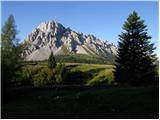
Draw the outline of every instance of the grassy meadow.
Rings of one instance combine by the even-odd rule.
[[[121,119],[128,118],[128,119],[135,118],[158,118],[159,107],[159,102],[158,97],[159,95],[158,90],[158,86],[144,86],[142,87],[120,86],[115,83],[113,77],[113,65],[99,64],[93,64],[71,63],[66,63],[65,65],[68,72],[67,76],[65,77],[65,81],[63,85],[57,85],[41,87],[27,86],[22,87],[18,87],[10,89],[9,94],[8,101],[2,105],[2,118],[123,118]],[[29,75],[37,77],[37,72],[47,69],[47,63],[43,62],[44,63],[30,64],[25,64],[22,69],[24,70],[28,69],[28,78],[33,79]],[[28,79],[25,80],[26,84]]]
[[[90,86],[108,85],[115,84],[113,74],[113,65],[99,64],[92,64],[74,63],[66,63],[64,64],[65,68],[64,79],[63,84],[71,85],[72,84]],[[22,72],[22,79],[21,77],[19,81],[22,85],[23,82],[25,85],[33,85],[34,87],[34,83],[37,81],[38,82],[45,82],[47,78],[45,78],[49,75],[45,75],[49,73],[47,62],[39,62],[37,63],[29,63],[27,64],[25,63],[20,72],[20,75]],[[39,81],[39,79],[42,79],[42,81]]]

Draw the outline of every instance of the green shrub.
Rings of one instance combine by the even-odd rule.
[[[65,65],[63,63],[59,63],[56,68],[56,73],[55,76],[57,85],[58,84],[62,84],[64,81],[65,73],[66,69],[65,71]]]
[[[33,83],[34,87],[42,87],[46,85],[47,75],[48,77],[46,69],[41,69],[43,70],[38,71],[38,73],[34,75],[33,79]]]
[[[31,66],[26,66],[22,68],[21,72],[19,72],[20,76],[20,78],[18,78],[18,83],[20,86],[25,85],[33,85],[35,87],[43,87],[47,85],[51,85],[62,84],[64,80],[65,70],[65,65],[61,63],[57,65],[56,68],[52,69],[51,69],[47,67],[33,66],[35,67]]]
[[[50,69],[50,68],[47,70],[48,72],[47,71],[48,75],[47,77],[48,85],[51,85],[62,84],[64,80],[65,74],[65,69],[66,71],[65,66],[64,64],[60,62],[60,63],[56,65],[56,68]]]
[[[20,82],[21,85],[30,85],[31,83],[33,71],[26,67],[26,69],[25,67],[22,71],[22,78]]]
[[[55,75],[55,69],[52,70],[47,68],[46,70],[47,72],[47,76],[46,81],[47,79],[47,85],[55,85],[55,81],[56,83],[55,78],[56,80]]]
[[[32,85],[33,80],[33,76],[37,74],[38,72],[39,71],[43,68],[39,66],[33,66],[35,67],[29,66],[24,66],[26,67],[22,67],[21,70],[18,71],[17,74],[18,77],[16,79],[16,83],[18,86],[22,86],[26,85],[29,86],[27,85]]]

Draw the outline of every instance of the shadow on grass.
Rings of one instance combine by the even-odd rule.
[[[109,88],[94,87],[78,86],[74,85],[72,86],[46,87],[47,88],[32,88],[28,87],[24,88],[14,88],[11,92],[15,94],[14,100],[12,100],[8,103],[2,104],[2,118],[39,118],[37,119],[44,118],[84,118],[111,118],[109,119],[116,118],[126,118],[130,119],[135,118],[144,118],[142,119],[151,118],[158,118],[159,106],[158,108],[159,102],[158,87],[153,86],[151,87],[129,87],[125,88],[121,87],[107,87]]]
[[[81,84],[81,85],[85,83],[86,83],[86,81],[93,78],[96,74],[102,70],[106,69],[104,68],[98,68],[96,69],[92,69],[88,71],[83,72],[81,71],[75,71],[69,72],[66,74],[64,80],[65,78],[64,84]]]

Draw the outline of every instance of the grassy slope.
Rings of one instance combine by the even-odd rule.
[[[80,54],[74,54],[70,55],[59,55],[55,56],[56,60],[58,61],[63,60],[65,62],[82,63],[86,63],[95,64],[101,63],[99,64],[105,64],[103,63],[107,64],[105,63],[109,64],[113,64],[114,62],[114,60],[110,61],[106,58],[97,57],[93,56],[91,56]]]
[[[86,85],[91,85],[91,86],[96,84],[97,86],[100,83],[105,82],[103,83],[107,83],[111,84],[109,83],[113,82],[113,65],[99,64],[80,64],[76,65],[78,64],[74,65],[76,64],[68,65],[69,64],[65,65],[70,69],[70,72],[74,72],[79,71],[80,74],[82,71],[83,77],[82,75],[81,79],[84,79]]]
[[[158,97],[158,87],[133,87],[127,88],[117,87],[101,88],[91,87],[69,86],[71,87],[47,88],[20,88],[13,91],[14,95],[10,102],[2,105],[2,118],[124,118],[153,118],[158,118],[158,110],[159,110],[158,106],[159,102]]]
[[[103,82],[107,84],[107,83],[111,84],[109,83],[113,82],[113,72],[112,74],[113,69],[113,65],[99,64],[90,64],[74,63],[65,63],[66,67],[69,72],[67,81],[68,81],[72,80],[71,81],[70,83],[76,83],[76,81],[79,81],[80,81],[81,85],[82,83],[86,85],[97,85]],[[23,68],[28,67],[30,70],[31,71],[38,68],[40,69],[44,69],[43,68],[47,67],[47,63],[43,62],[39,62],[38,64],[34,65],[27,65]],[[78,84],[79,82],[77,82]]]

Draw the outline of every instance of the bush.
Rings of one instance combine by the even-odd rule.
[[[19,85],[23,86],[24,85],[31,85],[32,78],[32,74],[33,74],[31,69],[30,71],[30,69],[26,67],[27,68],[23,68],[21,72],[20,80],[18,80]]]
[[[63,63],[59,63],[56,68],[56,73],[55,76],[57,85],[58,84],[62,84],[64,81],[66,69],[65,70],[65,65]]]
[[[55,85],[56,80],[55,75],[55,71],[56,73],[55,69],[52,70],[47,68],[46,70],[47,72],[47,79],[46,77],[47,82],[46,85]]]
[[[41,70],[35,75],[34,76],[33,81],[33,85],[36,87],[43,87],[47,85],[51,86],[53,85],[62,84],[64,80],[65,71],[65,67],[64,64],[58,64],[56,68],[51,70],[52,69],[46,68],[44,68]]]
[[[33,83],[34,87],[44,87],[46,84],[46,80],[48,75],[47,74],[46,70],[44,69],[40,70],[36,75],[34,75],[33,79]]]
[[[17,85],[20,86],[26,86],[30,85],[36,87],[43,87],[47,85],[51,86],[54,85],[59,84],[63,84],[63,83],[65,76],[65,70],[66,72],[65,65],[61,63],[59,64],[57,64],[56,68],[51,69],[47,67],[43,67],[38,65],[35,66],[31,65],[27,65],[23,67],[22,66],[21,72],[20,70],[17,74],[20,76],[17,79]]]
[[[22,67],[20,71],[17,72],[18,76],[17,80],[16,78],[17,85],[21,86],[28,85],[33,85],[33,80],[34,74],[35,76],[38,72],[39,71],[43,68],[38,66],[33,67],[29,66],[24,66],[26,67]]]

